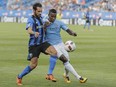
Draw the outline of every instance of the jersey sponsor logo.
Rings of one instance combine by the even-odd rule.
[[[43,28],[43,25],[41,25],[36,27],[38,28],[36,29]]]
[[[112,26],[113,21],[111,20],[106,20],[100,19],[99,21],[99,25],[102,26]]]

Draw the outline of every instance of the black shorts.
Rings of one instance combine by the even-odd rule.
[[[39,45],[30,46],[28,51],[29,53],[27,59],[27,60],[31,60],[34,56],[35,57],[39,58],[39,56],[41,52],[45,54],[48,54],[45,52],[48,47],[51,46],[48,42],[45,42]]]
[[[86,20],[86,23],[90,23],[90,20]]]

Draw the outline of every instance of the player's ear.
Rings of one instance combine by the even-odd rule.
[[[33,8],[33,13],[35,13],[36,12]]]

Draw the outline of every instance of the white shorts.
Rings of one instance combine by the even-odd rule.
[[[59,57],[63,54],[68,60],[69,61],[70,61],[68,52],[65,50],[64,43],[60,43],[56,45],[53,45],[57,52],[58,57]]]

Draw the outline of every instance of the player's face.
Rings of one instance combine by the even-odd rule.
[[[56,18],[56,13],[50,13],[49,16],[49,20],[50,22],[54,22]]]
[[[40,17],[42,13],[42,8],[41,7],[37,7],[36,11],[35,9],[34,12],[35,16]]]

